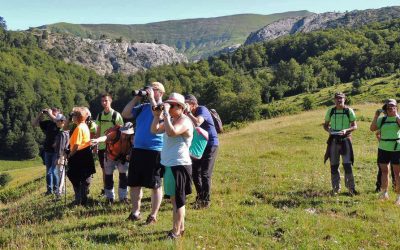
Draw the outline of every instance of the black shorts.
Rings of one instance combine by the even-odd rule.
[[[380,149],[378,149],[378,163],[385,164],[391,163],[392,164],[396,164],[396,165],[400,163],[400,151],[388,151]]]
[[[160,153],[159,151],[140,149],[134,148],[132,151],[129,165],[128,178],[128,186],[133,187],[144,187],[153,189],[161,187],[161,171],[162,167],[160,163]]]

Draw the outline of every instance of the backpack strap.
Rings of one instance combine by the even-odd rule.
[[[333,107],[330,112],[330,117],[332,117],[336,112],[336,107]]]
[[[112,113],[113,111],[112,116],[112,122],[115,127],[116,123],[117,112],[113,110]]]
[[[397,123],[397,121],[388,121],[388,122],[386,121],[388,117],[386,116],[384,116],[381,121],[381,123],[379,127],[380,130],[385,123],[387,124],[388,123]],[[392,139],[383,139],[381,138],[382,141],[396,141],[394,148],[395,152],[396,151],[399,143],[400,138]]]
[[[337,113],[340,114],[345,114],[350,122],[350,115],[349,108],[347,106],[343,109],[343,113]],[[335,115],[337,114],[336,111],[337,110],[336,107],[333,107],[330,112],[330,117],[332,117],[335,113]]]
[[[116,121],[117,113],[114,109],[112,112],[112,116],[111,121],[115,127],[116,124]],[[102,113],[105,111],[103,111],[99,113],[97,121],[98,120],[100,123],[101,125],[101,122],[111,122],[108,120],[103,120],[101,119],[102,115]]]
[[[379,127],[380,130],[386,121],[387,119],[387,116],[384,116],[381,121],[381,123]]]

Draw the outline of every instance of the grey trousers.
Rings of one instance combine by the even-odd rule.
[[[346,151],[341,155],[340,152],[342,145],[337,143],[335,138],[333,139],[330,146],[330,153],[331,175],[331,182],[333,191],[337,192],[341,189],[340,180],[340,169],[339,171],[340,157],[342,155],[342,163],[344,168],[345,174],[345,186],[351,191],[355,191],[355,183],[353,174],[352,170],[351,155],[350,149],[351,145],[349,140],[345,140],[346,146]]]

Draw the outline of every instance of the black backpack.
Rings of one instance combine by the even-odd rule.
[[[384,116],[381,121],[381,123],[379,127],[380,130],[384,124],[387,123],[394,123],[398,124],[397,121],[390,121],[392,122],[386,121],[388,117],[386,116]],[[382,138],[379,140],[386,141],[394,141],[396,142],[394,148],[394,150],[397,150],[398,144],[399,146],[398,140],[399,142],[399,138],[386,139],[382,139]]]
[[[350,118],[349,109],[350,108],[346,107],[343,109],[343,113],[336,113],[336,107],[333,107],[330,112],[330,117],[331,117],[335,114],[345,114],[347,117],[350,122]]]
[[[112,117],[111,121],[115,127],[116,123],[117,111],[113,110]],[[102,115],[103,112],[100,112],[98,116],[98,119],[97,119],[100,123],[103,122],[110,122],[109,120],[103,120],[101,119]]]
[[[397,121],[391,121],[393,122],[386,121],[388,117],[387,116],[383,116],[385,117],[382,117],[381,123],[379,127],[380,130],[384,124],[387,123],[397,123]]]
[[[223,133],[223,126],[222,121],[219,115],[215,109],[211,109],[208,111],[210,111],[217,133]]]

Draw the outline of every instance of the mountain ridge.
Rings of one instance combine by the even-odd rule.
[[[386,7],[377,9],[355,10],[348,12],[327,12],[318,14],[314,14],[304,17],[294,17],[281,19],[268,25],[257,31],[251,33],[245,41],[244,45],[249,45],[253,43],[267,41],[286,35],[292,35],[298,33],[306,33],[318,30],[330,28],[342,28],[340,27],[354,28],[374,22],[379,22],[388,21],[396,18],[400,18],[400,6],[394,6],[390,7]]]
[[[59,23],[40,26],[39,28],[44,28],[56,33],[69,33],[79,37],[88,38],[97,38],[106,37],[114,39],[121,38],[128,40],[162,43],[175,48],[177,52],[185,54],[191,60],[197,60],[208,56],[222,49],[239,43],[243,43],[250,32],[257,30],[272,22],[286,17],[305,16],[312,14],[310,11],[302,10],[265,15],[255,14],[241,14],[210,18],[185,19],[177,20],[170,20],[152,23],[142,24],[123,25],[119,24],[81,24]]]

